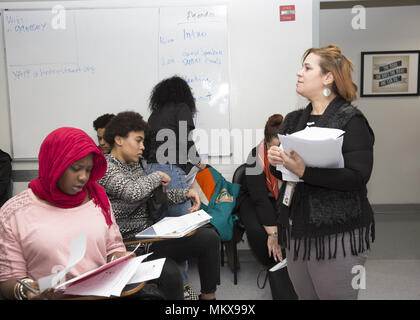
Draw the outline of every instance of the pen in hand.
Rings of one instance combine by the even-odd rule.
[[[31,287],[28,283],[25,282],[18,279],[16,281],[20,284],[22,285],[30,291],[35,294],[38,295],[40,294],[40,292]]]

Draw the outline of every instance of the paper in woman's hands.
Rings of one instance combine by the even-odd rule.
[[[308,127],[303,130],[294,133],[290,135],[278,135],[282,147],[288,155],[292,149],[303,159],[305,164],[307,167],[330,168],[344,168],[344,161],[342,153],[343,135],[345,132],[342,130],[330,128],[312,127]],[[279,164],[276,169],[281,171],[283,176],[283,180],[288,181],[302,181],[294,174]]]
[[[71,242],[69,259],[66,267],[61,271],[42,278],[38,279],[38,283],[41,293],[47,289],[51,288],[55,288],[70,270],[84,257],[86,249],[86,234],[82,233],[74,238]]]
[[[111,297],[109,296],[120,296],[122,291],[127,284],[132,283],[136,283],[154,279],[153,274],[145,280],[137,281],[132,281],[132,278],[138,273],[140,268],[140,273],[146,273],[148,264],[146,268],[142,262],[153,253],[149,253],[138,257],[127,259],[118,264],[114,265],[111,267],[90,277],[85,278],[83,281],[79,281],[67,287],[64,294],[74,295],[95,296]],[[161,258],[163,259],[161,266],[157,271],[159,278],[165,258]],[[145,264],[153,263],[157,260],[149,261]]]
[[[41,293],[47,289],[51,288],[58,289],[71,284],[75,282],[94,275],[106,270],[122,262],[131,258],[134,254],[134,253],[140,245],[140,242],[138,245],[133,251],[132,253],[115,260],[111,262],[105,264],[95,269],[89,271],[66,282],[62,282],[66,275],[78,262],[82,260],[85,254],[86,250],[87,241],[86,234],[82,233],[71,240],[69,259],[65,268],[61,271],[57,273],[52,274],[37,280]]]

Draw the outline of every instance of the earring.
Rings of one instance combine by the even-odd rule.
[[[331,89],[327,88],[326,87],[323,91],[323,95],[326,97],[329,97],[331,94]]]

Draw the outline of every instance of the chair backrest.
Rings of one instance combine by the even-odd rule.
[[[12,160],[9,154],[1,150],[0,151],[0,207],[9,199],[12,197],[12,163],[11,165]]]
[[[232,183],[243,184],[244,182],[246,166],[246,163],[245,163],[241,165],[235,170],[235,171],[232,178]]]

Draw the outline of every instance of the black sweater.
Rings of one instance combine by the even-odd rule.
[[[354,116],[348,123],[343,130],[345,131],[343,142],[342,151],[344,159],[344,168],[315,168],[307,167],[302,178],[305,183],[341,191],[350,191],[359,190],[365,186],[370,177],[373,165],[373,148],[374,138],[369,129],[365,119],[360,116]],[[316,126],[316,122],[321,116],[311,116],[308,122],[315,122],[314,126]],[[281,171],[274,170],[277,174]]]
[[[306,167],[304,174],[302,177],[305,183],[341,191],[347,191],[358,190],[365,186],[370,177],[373,165],[373,148],[374,138],[370,131],[364,118],[360,116],[354,116],[344,128],[345,134],[344,134],[342,150],[344,161],[344,168],[320,168]],[[277,178],[282,179],[281,171],[277,171],[275,167],[270,166],[270,170]],[[316,127],[316,122],[321,116],[310,116],[308,123],[313,122]]]
[[[329,105],[322,116],[310,116],[312,107],[310,103],[306,108],[292,112],[285,117],[282,126],[281,131],[288,134],[304,129],[309,123],[321,127],[339,128],[345,131],[343,139],[342,153],[344,160],[344,168],[322,168],[306,167],[302,178],[304,182],[297,184],[290,206],[279,205],[279,240],[282,245],[290,245],[289,238],[299,239],[294,256],[296,259],[301,239],[304,244],[304,260],[306,253],[311,251],[306,247],[308,239],[316,239],[315,244],[318,249],[323,248],[326,242],[329,246],[330,236],[335,235],[335,247],[337,247],[337,236],[342,233],[342,243],[346,232],[350,235],[351,251],[353,255],[365,251],[364,244],[369,249],[369,237],[368,232],[370,228],[372,241],[374,241],[374,223],[373,212],[368,201],[366,185],[370,177],[373,165],[373,154],[374,134],[363,114],[353,106],[347,103],[340,97],[336,97]],[[278,178],[282,178],[281,173],[271,166],[270,170]],[[317,259],[323,259],[325,251],[317,249]],[[336,250],[330,251],[328,257],[335,257]],[[359,239],[357,244],[355,230],[359,229]],[[280,198],[284,193],[284,188],[281,188]]]
[[[266,177],[264,173],[254,174],[256,170],[248,170],[245,174],[245,182],[241,186],[240,194],[237,201],[240,202],[244,197],[249,197],[254,205],[258,216],[258,220],[265,226],[276,226],[277,214],[274,204],[275,199],[269,190],[266,183]],[[251,169],[256,167],[257,149],[255,146],[249,154],[246,167]]]

